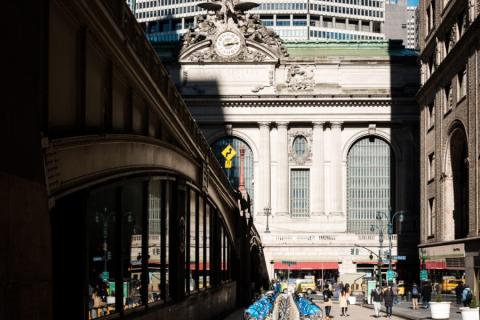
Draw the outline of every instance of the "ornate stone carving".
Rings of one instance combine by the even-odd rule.
[[[270,55],[279,57],[288,55],[287,51],[278,35],[271,29],[264,27],[258,15],[252,15],[243,11],[259,6],[257,4],[250,2],[243,3],[238,0],[223,0],[213,2],[201,3],[199,6],[209,11],[209,15],[197,17],[197,24],[195,28],[190,28],[182,37],[182,48],[180,53],[180,57],[193,46],[208,40],[207,47],[203,46],[199,47],[198,51],[187,54],[186,61],[199,62],[210,62],[229,61],[238,62],[247,61],[260,62],[265,61],[268,57],[266,53],[262,52],[262,47],[253,47],[248,44],[248,40],[263,47],[266,52],[271,52]],[[215,40],[220,34],[227,31],[237,34],[241,39],[241,48],[239,52],[229,57],[221,57],[215,50],[216,45]],[[229,42],[224,45],[230,45]]]
[[[288,88],[293,91],[302,91],[313,90],[315,85],[314,74],[314,66],[308,65],[305,66],[301,65],[293,65],[287,68],[286,83]]]
[[[288,148],[289,162],[293,162],[297,165],[303,165],[306,163],[311,162],[312,154],[312,147],[311,149],[313,139],[312,136],[312,129],[305,129],[291,128],[288,133]],[[305,151],[302,155],[298,155],[295,151],[293,146],[295,141],[296,137],[304,137],[306,140],[306,146]]]

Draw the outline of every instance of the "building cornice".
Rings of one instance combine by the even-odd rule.
[[[389,96],[378,97],[368,96],[353,98],[343,98],[328,96],[320,98],[292,96],[272,96],[268,97],[264,96],[222,96],[224,97],[206,98],[199,98],[185,99],[190,108],[203,107],[237,108],[254,107],[260,108],[267,107],[383,107],[388,108],[394,106],[408,106],[417,107],[415,97],[405,98],[393,98]]]

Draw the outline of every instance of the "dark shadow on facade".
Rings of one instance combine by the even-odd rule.
[[[391,87],[392,113],[391,142],[392,146],[405,146],[394,154],[397,165],[395,169],[395,184],[396,188],[392,188],[392,214],[399,211],[405,211],[403,223],[399,221],[398,216],[395,220],[393,232],[397,234],[398,248],[398,256],[406,256],[406,261],[397,261],[398,279],[403,280],[408,284],[418,283],[419,273],[418,251],[417,247],[420,237],[420,205],[419,201],[420,193],[419,185],[420,174],[419,110],[415,99],[415,95],[419,88],[420,82],[420,72],[418,64],[418,56],[415,51],[404,48],[400,40],[389,40],[389,49],[391,65],[390,77]]]

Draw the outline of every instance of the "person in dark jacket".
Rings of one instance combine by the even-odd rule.
[[[424,307],[426,310],[429,306],[429,303],[431,299],[432,289],[432,288],[431,284],[427,281],[426,281],[423,286],[421,291],[422,301]]]
[[[391,318],[392,314],[392,313],[394,298],[393,292],[391,286],[388,286],[383,295],[384,302],[386,310],[387,316],[387,318]]]
[[[458,305],[462,304],[462,295],[464,288],[463,284],[461,283],[459,283],[455,289],[456,301],[456,302]]]
[[[377,285],[375,289],[372,290],[371,295],[374,308],[375,316],[377,318],[379,317],[381,302],[383,298],[383,294],[381,290],[379,285]]]

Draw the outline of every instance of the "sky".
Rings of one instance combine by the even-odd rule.
[[[411,6],[418,6],[418,1],[420,0],[408,0],[408,5]]]

